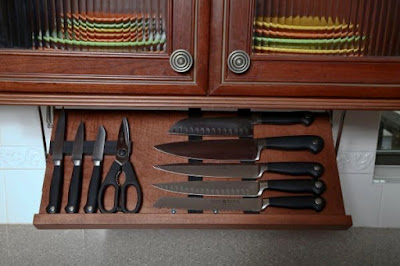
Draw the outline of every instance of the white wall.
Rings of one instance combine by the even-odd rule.
[[[346,118],[338,159],[338,164],[345,205],[347,214],[352,215],[354,226],[384,227],[400,227],[400,188],[400,184],[373,184],[375,153],[380,115],[380,112],[348,111]],[[0,223],[32,223],[33,214],[38,212],[41,196],[45,164],[45,158],[38,112],[36,107],[22,107],[0,106]],[[334,112],[334,134],[335,136],[340,112]],[[48,142],[49,129],[46,133]]]

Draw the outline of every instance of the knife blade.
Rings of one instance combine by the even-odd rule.
[[[204,177],[225,178],[233,178],[256,179],[260,178],[264,172],[276,173],[295,176],[306,175],[317,178],[321,177],[324,171],[324,168],[322,164],[315,162],[270,162],[272,163],[248,164],[227,163],[223,164],[211,164],[207,163],[199,164],[174,164],[153,166],[155,168],[164,171],[184,175]]]
[[[264,210],[269,206],[274,207],[297,209],[312,209],[318,212],[323,210],[325,206],[325,201],[322,197],[314,196],[294,196],[290,197],[286,197],[256,198],[181,198],[163,197],[157,200],[153,207],[160,208],[181,209],[212,210],[216,212],[220,210],[232,210],[251,211],[256,212]]]
[[[272,180],[256,182],[258,181],[200,181],[180,182],[166,183],[152,184],[157,188],[168,191],[186,194],[198,195],[205,196],[203,195],[214,196],[234,196],[257,197],[262,195],[263,191],[267,189],[270,190],[298,193],[313,193],[316,195],[322,194],[325,190],[325,184],[322,180],[300,179],[287,179],[285,180]]]
[[[77,131],[73,145],[72,156],[72,160],[74,165],[72,175],[71,181],[69,189],[68,199],[68,203],[65,209],[67,213],[77,213],[79,210],[79,205],[81,197],[82,183],[82,159],[83,155],[84,135],[84,126],[83,122],[81,122]]]
[[[298,136],[293,136],[275,137],[259,139],[236,139],[212,140],[168,143],[155,146],[156,149],[166,153],[188,158],[202,160],[206,159],[225,160],[232,160],[251,161],[258,160],[262,149],[270,149],[294,151],[295,150],[307,150],[315,154],[320,152],[323,148],[324,142],[321,137],[312,135],[302,135]]]
[[[84,208],[85,213],[96,213],[98,208],[98,192],[101,184],[102,170],[101,172],[104,149],[106,134],[104,127],[100,126],[98,130],[97,137],[94,146],[92,157],[93,165],[93,169],[88,191],[87,202]]]
[[[314,113],[300,111],[298,112],[276,112],[254,113],[250,116],[238,117],[193,117],[184,119],[177,122],[170,128],[169,133],[172,134],[183,134],[205,136],[232,136],[249,137],[253,136],[253,126],[256,124],[269,124],[282,125],[301,124],[308,126],[312,124],[314,120]]]
[[[60,113],[56,128],[55,137],[53,144],[52,155],[53,163],[54,165],[52,178],[50,186],[49,199],[49,203],[46,208],[46,212],[50,214],[58,213],[60,212],[61,204],[62,193],[64,180],[63,159],[63,155],[65,132],[65,125],[66,121],[64,108]]]

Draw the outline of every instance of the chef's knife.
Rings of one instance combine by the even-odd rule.
[[[88,191],[87,202],[84,208],[85,213],[96,213],[98,206],[98,193],[101,183],[102,172],[101,171],[104,149],[106,134],[104,127],[100,126],[98,130],[96,141],[94,145],[92,157],[93,165],[94,165]]]
[[[314,120],[314,115],[310,112],[304,112],[276,112],[254,113],[250,116],[236,117],[193,117],[181,120],[174,124],[169,131],[170,134],[184,134],[206,136],[239,136],[243,137],[248,136],[253,136],[253,126],[256,124],[274,124],[279,125],[302,124],[308,126],[312,124]]]
[[[273,207],[277,207],[295,209],[312,209],[318,212],[322,210],[325,206],[325,201],[322,197],[314,196],[294,196],[292,197],[284,197],[260,198],[262,197],[254,198],[181,198],[161,197],[154,205],[154,207],[159,208],[182,209],[209,210],[217,211],[220,210],[235,210],[259,212],[270,206]]]
[[[81,122],[77,131],[74,143],[73,144],[72,159],[74,166],[70,185],[69,190],[68,199],[68,203],[65,209],[67,213],[77,213],[79,210],[79,205],[81,197],[82,183],[82,159],[83,155],[84,133],[84,126],[83,122]]]
[[[226,178],[233,178],[256,179],[260,178],[264,172],[275,173],[295,176],[306,175],[310,176],[314,178],[319,178],[324,173],[324,168],[322,164],[315,162],[270,162],[272,163],[248,164],[227,163],[223,164],[211,164],[207,163],[199,164],[174,164],[153,166],[157,169],[178,174],[203,177]]]
[[[322,180],[300,179],[291,179],[287,180],[272,180],[256,182],[258,181],[201,181],[179,182],[154,184],[154,186],[167,191],[193,195],[224,196],[232,196],[255,197],[261,196],[264,190],[271,190],[296,193],[312,193],[316,195],[322,194],[325,190],[325,184]]]
[[[232,160],[251,161],[258,160],[262,149],[292,150],[309,150],[315,154],[320,152],[323,148],[324,142],[322,138],[318,136],[308,135],[301,135],[299,136],[293,136],[275,137],[259,139],[236,139],[212,140],[168,143],[155,146],[156,149],[166,153],[189,158],[202,160],[206,159],[225,160]]]
[[[61,110],[56,129],[54,143],[53,141],[52,157],[54,166],[52,180],[51,179],[49,198],[49,203],[46,208],[46,212],[51,214],[60,212],[62,193],[64,180],[63,159],[63,153],[65,133],[65,114],[64,110]]]

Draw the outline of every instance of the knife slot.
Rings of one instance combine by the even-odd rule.
[[[53,141],[50,145],[50,154],[47,158],[40,208],[34,219],[34,225],[40,229],[88,229],[169,228],[182,229],[187,228],[252,229],[346,229],[351,226],[351,217],[345,213],[332,136],[332,130],[328,115],[318,113],[313,124],[307,127],[303,125],[255,125],[254,130],[254,138],[262,138],[289,135],[307,135],[314,134],[322,137],[327,145],[318,155],[302,151],[287,152],[278,150],[263,151],[257,164],[273,162],[317,162],[323,164],[325,171],[319,179],[326,184],[326,190],[322,196],[326,201],[326,207],[318,213],[313,210],[299,210],[270,207],[258,213],[251,213],[240,211],[220,211],[207,210],[200,212],[192,209],[190,214],[186,209],[161,209],[153,207],[160,197],[175,197],[186,199],[187,195],[174,193],[156,188],[153,184],[162,183],[196,181],[241,181],[240,177],[236,179],[201,177],[174,174],[155,169],[154,165],[177,164],[189,163],[187,159],[160,152],[153,146],[171,142],[188,141],[188,135],[174,135],[166,133],[173,124],[189,115],[187,111],[111,110],[83,110],[65,109],[66,118],[65,133],[63,170],[64,180],[62,187],[60,213],[50,214],[45,211],[49,203],[50,190],[54,166],[52,155]],[[85,213],[84,208],[87,203],[87,196],[94,166],[91,155],[99,126],[103,125],[106,132],[105,155],[101,166],[100,177],[104,180],[115,158],[118,131],[123,117],[127,117],[130,129],[131,148],[132,152],[130,158],[141,186],[143,198],[142,205],[139,213],[100,213],[100,209],[93,213]],[[81,121],[85,123],[84,159],[82,163],[82,190],[78,213],[66,213],[65,208],[68,202],[68,192],[73,170],[72,155],[72,140]],[[269,171],[255,181],[291,179],[312,179],[308,176],[289,176]],[[201,117],[214,117],[219,116],[236,117],[238,112],[214,112],[198,110],[194,112],[201,113]],[[293,196],[293,193],[279,191],[265,190],[261,198]],[[104,205],[109,209],[113,208],[114,194],[112,189],[104,194]],[[127,201],[128,208],[132,209],[136,198],[135,191],[130,191]],[[222,163],[224,161],[199,160],[190,160],[189,164]],[[56,110],[54,114],[54,125],[58,122],[60,111]],[[246,164],[250,162],[225,161],[225,163]],[[202,139],[221,139],[221,137],[208,137]],[[56,128],[54,126],[52,139],[54,141]],[[189,139],[193,141],[199,139],[190,135]],[[300,193],[295,196],[305,195],[307,193]],[[211,197],[204,195],[204,200]]]
[[[189,109],[188,116],[191,117],[201,117],[202,115],[201,109],[197,108],[192,108],[194,109]],[[188,135],[188,140],[191,141],[197,141],[202,140],[202,136]],[[194,176],[188,176],[188,181],[202,181],[203,179],[202,177]],[[203,160],[188,159],[189,164],[201,164]],[[188,210],[188,213],[203,213],[203,211],[201,210]],[[204,196],[198,195],[188,195],[188,197],[197,197],[201,198]]]

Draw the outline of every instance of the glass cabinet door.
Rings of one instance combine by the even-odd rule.
[[[400,0],[337,0],[333,1],[307,0],[300,1],[292,0],[283,1],[271,0],[255,0],[255,12],[253,28],[253,46],[252,52],[256,54],[279,54],[288,55],[292,54],[311,55],[330,55],[364,57],[373,56],[400,56]]]
[[[53,1],[42,0],[36,1],[16,0],[18,1],[1,0],[0,5],[2,30],[1,28],[0,48],[12,48],[46,50],[50,49],[71,51],[126,52],[130,53],[153,52],[165,53],[167,45],[168,13],[167,1],[163,0],[139,1],[111,1],[89,0],[83,1],[75,0]]]
[[[214,3],[213,9],[219,10],[218,14],[213,15],[212,19],[224,26],[220,40],[216,34],[211,39],[222,42],[223,48],[219,51],[211,52],[210,60],[220,64],[222,71],[210,80],[213,94],[246,94],[272,96],[292,96],[374,98],[400,98],[400,5],[400,1],[396,0],[256,0],[250,1],[226,0],[220,3]],[[215,65],[211,61],[210,66]]]
[[[0,90],[7,90],[55,92],[79,92],[157,94],[205,94],[204,84],[208,49],[203,47],[199,48],[202,38],[207,38],[208,32],[207,24],[199,23],[198,17],[207,16],[208,8],[203,1],[194,0],[14,0],[0,0]],[[204,61],[198,65],[199,58]]]

